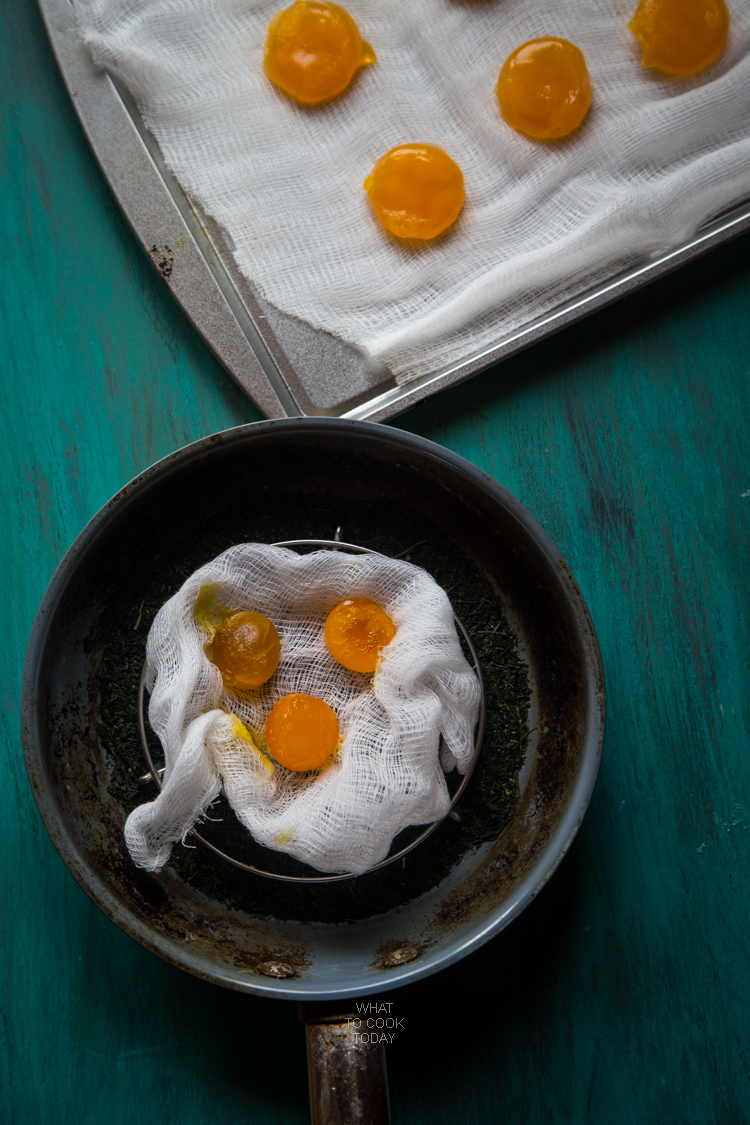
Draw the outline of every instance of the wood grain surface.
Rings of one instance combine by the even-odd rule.
[[[388,1055],[394,1125],[485,1122],[734,1125],[750,1120],[750,971],[748,962],[749,598],[750,239],[745,238],[396,420],[395,425],[439,442],[483,468],[514,493],[542,523],[568,559],[588,601],[600,639],[608,688],[608,728],[601,774],[589,813],[572,851],[540,898],[504,933],[455,968],[388,996],[402,1023]],[[18,717],[22,660],[36,609],[60,557],[86,522],[125,482],[158,458],[205,434],[259,417],[185,320],[122,220],[77,124],[32,0],[5,0],[0,11],[2,304],[0,310],[3,433],[0,549],[3,555],[2,883],[3,1051],[0,1060],[0,1120],[11,1123],[140,1125],[307,1122],[304,1033],[293,1004],[244,997],[203,983],[166,965],[127,938],[92,905],[60,862],[37,813],[23,768]]]

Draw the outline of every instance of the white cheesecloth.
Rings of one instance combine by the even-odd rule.
[[[685,241],[703,221],[750,194],[750,3],[729,0],[731,26],[727,46],[716,64],[692,79],[669,78],[641,67],[640,48],[626,26],[637,0],[354,0],[345,5],[378,56],[340,99],[316,109],[300,107],[272,87],[261,65],[268,22],[289,0],[74,0],[79,28],[96,61],[126,83],[180,183],[229,234],[239,268],[272,304],[366,349],[390,365],[399,381],[447,368],[625,266]],[[527,139],[503,123],[494,90],[502,62],[521,42],[544,35],[564,36],[582,49],[591,74],[595,100],[582,128],[566,140],[546,144]],[[419,141],[442,146],[463,170],[468,200],[453,232],[421,247],[400,246],[380,228],[361,185],[378,159],[391,147]]]
[[[149,719],[165,750],[164,788],[156,799],[133,810],[126,823],[125,838],[136,864],[157,871],[168,861],[173,842],[183,839],[223,788],[237,816],[261,845],[290,854],[322,871],[362,873],[384,858],[396,833],[406,826],[428,823],[447,814],[450,803],[444,770],[466,771],[473,757],[480,693],[476,676],[462,654],[448,597],[428,573],[409,563],[379,555],[353,555],[321,551],[306,555],[263,544],[240,544],[195,572],[155,616],[147,643],[147,686],[151,693]],[[195,620],[196,597],[205,588],[226,613],[249,609],[263,613],[275,624],[281,640],[280,666],[269,682],[258,689],[233,695],[225,690],[220,673],[203,652],[208,637]],[[297,691],[324,699],[337,715],[342,739],[338,756],[318,774],[294,773],[273,763],[247,741],[248,729],[262,751],[266,717],[278,698]],[[324,621],[332,606],[349,597],[367,597],[385,609],[398,632],[382,653],[375,676],[350,673],[331,657],[324,640]]]

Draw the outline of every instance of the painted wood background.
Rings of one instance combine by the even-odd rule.
[[[748,526],[750,522],[750,239],[742,239],[538,347],[397,419],[395,425],[440,442],[496,476],[538,517],[572,564],[599,632],[609,692],[608,730],[601,775],[589,814],[571,853],[546,891],[509,930],[457,967],[390,996],[403,1023],[389,1054],[394,1123],[569,1122],[737,1125],[750,1119],[748,816],[749,753]],[[303,1036],[293,1005],[225,993],[166,966],[122,934],[89,901],[60,862],[37,815],[23,769],[17,712],[23,654],[36,607],[63,552],[89,518],[122,484],[157,458],[204,434],[258,417],[173,304],[121,218],[73,116],[32,0],[5,0],[0,10],[2,305],[0,309],[3,426],[0,525],[4,605],[1,831],[4,1049],[0,1063],[2,1121],[126,1125],[306,1122],[308,1116]]]

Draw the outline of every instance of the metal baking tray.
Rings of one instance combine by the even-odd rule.
[[[238,270],[221,230],[186,194],[165,164],[157,143],[146,128],[130,96],[108,74],[97,69],[78,35],[71,0],[38,0],[46,27],[71,99],[100,166],[120,206],[149,257],[189,319],[228,372],[267,418],[304,415],[384,421],[443,389],[461,381],[750,229],[750,198],[700,228],[696,235],[678,248],[652,255],[580,293],[509,334],[498,323],[498,338],[492,346],[468,352],[460,362],[399,385],[385,365],[368,357],[362,350],[269,305]]]

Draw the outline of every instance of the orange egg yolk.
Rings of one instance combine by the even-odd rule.
[[[550,37],[532,40],[517,48],[507,59],[501,69],[496,89],[502,115],[506,122],[517,131],[538,140],[549,140],[565,137],[581,124],[592,102],[592,85],[583,54],[575,45],[562,38]]]
[[[440,147],[422,144],[407,144],[392,149],[379,160],[364,185],[377,218],[389,233],[401,238],[427,240],[438,236],[455,222],[462,208],[465,198],[464,180],[460,168]]]
[[[234,614],[224,620],[219,626],[205,649],[207,657],[220,671],[226,687],[230,689],[245,690],[258,687],[270,679],[278,666],[280,654],[280,640],[274,625],[262,614],[252,611],[242,611]]]
[[[656,68],[667,74],[687,76],[700,72],[716,60],[723,48],[728,34],[729,16],[724,0],[642,0],[628,26],[642,47],[642,66]]]
[[[347,89],[358,69],[375,62],[375,55],[370,45],[364,42],[354,21],[346,11],[334,4],[312,0],[297,0],[292,6],[279,12],[270,22],[264,57],[264,68],[269,79],[289,96],[304,104],[315,105],[335,97]]]
[[[323,700],[303,693],[295,693],[283,697],[273,706],[266,723],[266,740],[269,751],[280,765],[293,771],[302,772],[319,768],[331,757],[338,745],[340,736],[338,723],[335,713]]]
[[[396,631],[392,621],[378,605],[365,598],[353,598],[341,602],[330,611],[326,620],[324,631],[325,640],[330,653],[338,662],[351,671],[362,673],[371,673],[375,671],[381,650],[393,639]]]

